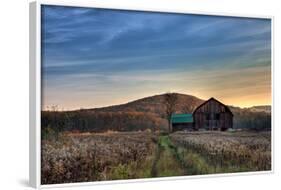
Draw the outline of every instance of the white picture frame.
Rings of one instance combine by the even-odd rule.
[[[30,101],[30,116],[29,121],[30,125],[29,134],[29,173],[30,185],[35,188],[61,187],[108,184],[129,183],[148,181],[177,180],[212,177],[246,175],[259,174],[269,174],[274,172],[274,99],[273,95],[274,87],[274,23],[274,16],[246,15],[222,13],[178,10],[159,10],[152,8],[143,7],[123,6],[113,5],[111,6],[104,2],[82,3],[78,1],[72,1],[68,2],[62,1],[56,1],[56,2],[44,0],[40,0],[35,2],[30,3],[30,32],[29,36],[30,42],[30,68],[29,72],[30,80],[29,84],[30,88],[29,103]],[[271,158],[272,167],[271,171],[246,172],[236,173],[201,175],[159,178],[147,179],[135,179],[111,181],[88,182],[63,184],[45,185],[41,185],[41,130],[41,6],[44,5],[71,6],[78,7],[99,8],[123,10],[147,11],[150,12],[176,13],[205,15],[216,16],[246,17],[249,18],[262,18],[271,19],[271,38],[272,42],[271,47],[271,79],[272,93],[271,122],[272,128],[271,139],[272,147]]]

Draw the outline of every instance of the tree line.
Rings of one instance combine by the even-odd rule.
[[[101,109],[100,111],[88,110],[66,111],[58,111],[55,106],[51,111],[42,111],[41,119],[42,137],[49,136],[55,136],[60,132],[66,131],[89,132],[105,132],[110,130],[115,131],[137,131],[141,130],[162,131],[167,131],[171,132],[171,118],[172,114],[177,112],[179,104],[177,93],[165,93],[163,99],[163,110],[156,112],[127,111],[116,111],[108,109]],[[250,129],[257,130],[262,130],[271,128],[271,113],[263,112],[253,112],[249,110],[237,108],[233,108],[234,120],[234,128]],[[191,102],[190,105],[181,106],[186,109],[179,111],[183,113],[192,113],[196,104]]]
[[[41,123],[42,133],[51,131],[53,133],[68,131],[91,132],[105,132],[110,130],[115,131],[127,131],[150,130],[154,131],[159,130],[164,130],[165,126],[165,119],[157,117],[157,115],[151,113],[135,112],[99,112],[77,111],[70,112],[48,111],[43,111],[41,117]]]

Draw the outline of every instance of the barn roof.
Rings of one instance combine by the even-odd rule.
[[[192,114],[173,114],[171,118],[171,122],[174,123],[191,123],[193,122],[193,118]]]
[[[216,99],[212,97],[210,99],[204,102],[196,108],[193,112],[193,114],[201,107],[210,101],[213,100],[217,102],[223,106],[225,107],[227,113],[228,111],[233,117],[233,114],[229,108],[229,107],[224,104]]]

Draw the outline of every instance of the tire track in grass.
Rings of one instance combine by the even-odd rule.
[[[156,151],[154,160],[152,166],[151,173],[151,177],[156,177],[158,176],[157,165],[158,162],[160,158],[161,152],[163,151],[159,143],[159,138],[158,141]]]
[[[192,151],[180,146],[176,146],[172,143],[170,139],[170,145],[174,152],[176,158],[181,165],[184,170],[184,174],[182,175],[195,175],[204,174],[215,173],[215,168],[211,166],[207,163],[206,159],[196,152]]]
[[[152,169],[151,170],[151,176],[154,177],[161,177],[176,176],[180,176],[185,174],[184,169],[182,165],[177,158],[177,153],[173,147],[168,136],[160,136],[158,140],[158,144],[156,152],[155,160],[154,160]]]
[[[151,170],[151,177],[164,177],[173,176],[196,175],[201,175],[208,174],[223,173],[231,171],[236,173],[235,168],[230,168],[218,166],[213,164],[209,162],[208,158],[195,150],[188,149],[180,145],[175,145],[173,143],[168,135],[158,137],[158,139],[156,151]]]

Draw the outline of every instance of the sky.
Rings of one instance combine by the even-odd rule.
[[[226,104],[244,107],[249,107],[255,105],[271,105],[271,19],[263,19],[183,14],[160,13],[88,8],[53,6],[44,5],[42,9],[41,45],[42,73],[42,109],[48,109],[55,105],[64,110],[70,110],[84,108],[93,108],[126,103],[140,98],[168,92],[174,92],[192,95],[202,99],[213,97]]]

